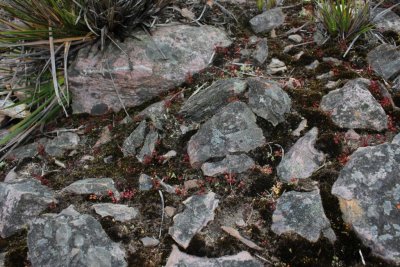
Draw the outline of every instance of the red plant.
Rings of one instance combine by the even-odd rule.
[[[383,99],[379,101],[381,105],[383,108],[387,108],[391,106],[391,99],[388,97],[383,97],[385,98],[381,98]]]
[[[342,153],[338,158],[338,160],[341,165],[345,165],[349,160],[349,155],[345,154],[347,153]]]

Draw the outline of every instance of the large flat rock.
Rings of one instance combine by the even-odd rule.
[[[93,115],[103,114],[111,110],[118,111],[123,108],[118,96],[118,94],[126,107],[137,106],[183,83],[189,75],[192,75],[207,67],[214,52],[215,47],[220,46],[224,47],[229,46],[231,42],[224,31],[211,26],[196,27],[187,25],[176,25],[167,27],[161,27],[151,32],[151,36],[142,31],[134,32],[132,37],[120,42],[115,40],[120,48],[111,43],[102,51],[98,51],[99,44],[95,44],[90,48],[85,48],[79,51],[77,58],[70,67],[69,72],[70,89],[73,100],[72,106],[74,113],[89,113]]]
[[[374,254],[396,264],[400,264],[400,181],[399,177],[400,169],[400,146],[396,144],[385,144],[370,147],[360,148],[351,155],[350,159],[340,173],[339,177],[332,187],[332,193],[338,197],[344,221],[352,226],[355,232],[366,246],[370,247]]]
[[[382,44],[374,49],[368,53],[367,57],[368,63],[375,72],[380,76],[387,80],[395,79],[400,73],[400,52],[395,46],[388,44]]]

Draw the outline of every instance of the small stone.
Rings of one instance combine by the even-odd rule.
[[[170,218],[172,218],[176,213],[176,208],[170,206],[166,206],[164,210],[165,210],[165,214]]]
[[[160,130],[163,130],[163,125],[165,120],[166,110],[165,103],[164,101],[160,101],[153,104],[146,108],[136,116],[140,119],[150,119],[155,127]]]
[[[334,77],[334,73],[333,71],[329,71],[329,72],[316,76],[316,79],[321,80],[327,80],[333,77]]]
[[[151,177],[145,174],[141,174],[139,178],[139,190],[142,191],[148,191],[152,189],[153,188],[153,184],[152,179]]]
[[[19,160],[27,158],[33,158],[37,156],[39,154],[39,150],[43,149],[46,144],[49,140],[46,138],[41,138],[41,139],[33,143],[22,146],[12,150],[7,158],[10,159],[15,160]]]
[[[259,37],[258,37],[254,35],[253,35],[249,37],[249,42],[248,40],[249,45],[252,45],[257,44],[258,40],[259,42]]]
[[[112,138],[110,128],[107,126],[104,126],[100,135],[100,138],[98,139],[93,147],[94,148],[100,147],[101,146],[110,142]]]
[[[249,22],[252,29],[255,33],[263,33],[268,32],[277,27],[278,27],[284,23],[285,19],[285,15],[280,8],[274,8],[266,11],[252,18]]]
[[[400,145],[400,133],[398,134],[393,138],[392,143],[393,144],[395,144]]]
[[[255,50],[252,55],[253,59],[255,59],[258,64],[261,65],[265,62],[268,56],[268,45],[267,40],[266,38],[262,38],[258,43]]]
[[[139,216],[139,210],[136,208],[125,205],[108,203],[103,203],[99,204],[94,204],[92,207],[95,211],[98,214],[103,217],[109,216],[113,217],[116,221],[125,222],[135,219]]]
[[[0,253],[0,267],[5,267],[5,263],[6,253]]]
[[[268,69],[268,73],[273,74],[280,73],[278,72],[283,72],[287,70],[285,63],[276,58],[272,58],[271,62],[268,66],[267,71]]]
[[[205,176],[214,176],[227,173],[232,174],[242,173],[256,166],[254,160],[245,154],[241,154],[239,155],[227,155],[225,159],[221,161],[217,162],[208,163],[204,163],[201,168]]]
[[[84,155],[80,160],[81,162],[90,161],[94,161],[95,158],[93,156],[89,155]]]
[[[219,200],[215,198],[215,193],[211,192],[205,195],[195,195],[188,198],[183,203],[186,207],[184,211],[176,215],[173,220],[174,222],[173,226],[169,228],[169,233],[176,242],[181,246],[186,249],[194,235],[207,225],[208,222],[214,220],[214,210],[217,208]]]
[[[301,43],[303,40],[302,36],[301,36],[297,34],[292,34],[294,35],[290,35],[289,34],[288,39],[296,43]]]
[[[145,237],[140,239],[144,247],[154,247],[159,246],[157,245],[161,242],[160,241],[154,238],[149,237]]]
[[[386,80],[390,81],[391,79],[395,79],[400,73],[400,52],[396,46],[388,44],[382,44],[374,49],[368,53],[367,57],[368,63],[375,72]]]
[[[324,62],[329,63],[335,66],[340,66],[342,63],[342,61],[338,59],[331,57],[323,57],[322,60]]]
[[[71,132],[63,132],[58,135],[58,136],[51,140],[46,143],[45,148],[45,152],[49,155],[55,157],[62,157],[66,151],[72,150],[77,148],[80,140],[79,136],[75,133]]]
[[[352,129],[349,129],[345,134],[345,139],[348,140],[353,140],[357,141],[361,139],[361,136],[356,132]]]
[[[108,195],[109,191],[111,191],[115,197],[119,199],[119,193],[115,187],[114,182],[111,178],[89,178],[87,179],[79,180],[73,183],[61,190],[62,193],[70,193],[80,195],[87,195],[91,194],[102,195]]]
[[[305,67],[306,69],[311,70],[315,70],[319,65],[320,64],[318,60],[313,61],[311,64],[310,64]]]
[[[122,151],[124,155],[124,157],[132,156],[136,155],[136,149],[137,149],[143,144],[145,137],[147,129],[147,123],[144,119],[129,136],[125,139],[122,147]]]
[[[303,119],[300,123],[298,127],[291,133],[291,135],[296,136],[300,136],[302,131],[307,128],[307,123],[308,123],[307,119]]]
[[[111,155],[108,156],[103,158],[103,162],[106,164],[111,164],[113,161],[113,156]]]
[[[185,190],[195,189],[199,187],[199,180],[197,179],[191,179],[189,180],[188,180],[184,182],[184,186]]]
[[[371,9],[371,17],[374,17],[373,18],[372,22],[375,24],[376,28],[382,31],[393,31],[399,33],[400,33],[400,18],[396,13],[389,9],[385,8],[375,8]]]
[[[341,81],[342,80],[338,80],[336,81],[328,81],[328,82],[325,86],[325,88],[329,89],[333,89],[338,87],[340,85]]]
[[[25,118],[31,114],[28,107],[26,103],[15,105],[15,104],[12,100],[8,99],[0,99],[0,114],[9,117],[14,118],[21,119]]]
[[[143,163],[147,158],[152,158],[154,153],[157,142],[158,142],[159,136],[156,130],[152,129],[149,132],[146,137],[142,148],[136,157],[137,158],[139,162]]]
[[[166,153],[167,154],[162,155],[163,160],[163,164],[170,160],[170,159],[175,157],[177,156],[177,152],[175,150],[171,150]]]
[[[301,58],[305,53],[304,51],[302,51],[298,52],[295,56],[294,54],[293,58],[295,61],[299,61]]]
[[[294,47],[296,46],[293,45],[288,45],[284,47],[283,53],[287,53],[291,51],[293,48]]]

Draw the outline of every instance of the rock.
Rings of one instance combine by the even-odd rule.
[[[144,247],[156,247],[160,242],[160,241],[154,238],[149,237],[145,237],[140,239]]]
[[[143,119],[150,119],[155,127],[160,130],[163,130],[163,126],[165,119],[166,113],[167,113],[164,100],[153,104],[146,108],[137,115],[138,118]]]
[[[93,266],[112,267],[127,266],[125,259],[125,252],[119,244],[112,242],[103,229],[99,222],[91,216],[78,213],[72,205],[58,214],[46,214],[37,219],[32,222],[28,234],[28,258],[33,266]]]
[[[119,193],[114,185],[114,181],[110,178],[86,178],[88,179],[79,180],[73,183],[61,190],[62,193],[70,193],[80,195],[96,194],[97,195],[107,195],[110,190],[116,198],[119,198]]]
[[[222,266],[231,267],[260,267],[265,266],[253,257],[247,252],[243,251],[235,255],[219,257],[220,258],[212,258],[192,256],[182,252],[176,247],[178,246],[173,245],[173,249],[168,259],[165,267],[173,267],[190,266],[218,267]]]
[[[278,27],[284,23],[285,19],[285,15],[280,8],[274,8],[266,11],[252,18],[249,22],[252,29],[255,33],[263,33],[271,31],[273,29]]]
[[[151,158],[153,157],[153,153],[154,153],[157,142],[158,142],[159,136],[156,130],[152,129],[150,129],[150,131],[147,135],[146,137],[142,148],[136,157],[138,160],[138,161],[142,163],[146,161],[146,159]]]
[[[306,129],[308,124],[308,123],[307,119],[303,119],[300,123],[298,127],[290,134],[293,136],[300,136],[302,131]]]
[[[205,195],[195,195],[190,197],[182,203],[187,207],[183,212],[176,215],[173,220],[174,222],[173,226],[169,228],[169,233],[176,242],[181,246],[186,249],[194,235],[207,225],[208,222],[214,220],[214,210],[217,208],[219,200],[215,198],[215,193],[211,192]]]
[[[314,61],[310,64],[304,67],[308,70],[315,70],[319,65],[320,64],[318,60],[316,60]]]
[[[253,78],[248,80],[249,90],[248,94],[249,100],[249,106],[256,115],[265,119],[275,126],[284,121],[285,121],[285,115],[290,111],[291,105],[291,100],[287,93],[280,87],[278,83],[270,80],[261,80]]]
[[[116,221],[125,222],[138,218],[139,214],[139,210],[136,208],[125,205],[108,203],[99,203],[101,204],[96,204],[92,205],[92,207],[95,211],[98,214],[103,217],[109,216],[113,217]]]
[[[305,53],[304,51],[302,51],[298,52],[295,56],[294,54],[293,58],[295,61],[299,61],[301,58]]]
[[[170,160],[170,159],[175,157],[177,156],[177,152],[175,150],[171,150],[169,151],[163,155],[162,154],[163,164],[164,164]]]
[[[238,155],[227,155],[225,159],[221,161],[217,162],[208,163],[204,163],[201,168],[205,176],[215,176],[221,174],[227,173],[231,174],[240,173],[244,172],[254,167],[255,163],[252,158],[251,158],[245,154]]]
[[[55,157],[62,157],[67,151],[72,150],[77,148],[80,140],[79,136],[75,133],[71,132],[62,132],[58,134],[58,136],[51,140],[46,143],[45,148],[45,152],[49,155]]]
[[[273,212],[271,230],[278,235],[295,233],[301,236],[311,242],[316,242],[320,239],[321,234],[332,242],[332,243],[336,241],[336,236],[327,217],[326,216],[323,209],[322,202],[319,190],[315,190],[310,192],[295,192],[297,191],[284,192],[277,202],[276,210]]]
[[[111,164],[112,163],[114,159],[113,155],[109,155],[109,156],[103,158],[103,162],[106,164]]]
[[[340,60],[336,58],[330,57],[324,57],[323,56],[322,61],[330,64],[336,66],[340,66],[343,62]]]
[[[209,120],[202,125],[197,133],[191,137],[187,149],[192,167],[199,167],[210,158],[222,157],[232,153],[247,152],[265,144],[265,138],[262,131],[256,124],[256,117],[247,105],[242,102],[232,102],[222,109]]]
[[[5,267],[5,263],[6,253],[0,253],[0,267]]]
[[[17,148],[11,151],[9,155],[7,158],[15,160],[21,160],[27,158],[32,158],[36,157],[48,141],[48,139],[46,138],[42,138],[37,141]]]
[[[180,111],[180,112],[184,117],[197,122],[200,122],[211,117],[220,109],[225,106],[229,103],[229,99],[241,94],[246,90],[247,86],[246,81],[241,80],[237,78],[230,78],[232,79],[220,80],[217,81],[207,88],[200,90],[197,94],[193,95],[187,100],[185,102]]]
[[[400,133],[398,134],[393,138],[392,143],[393,144],[395,144],[400,145]]]
[[[165,215],[166,213],[167,217],[172,218],[176,213],[176,208],[170,206],[166,206],[164,210],[165,210]]]
[[[11,100],[0,99],[0,114],[12,118],[16,118],[21,119],[25,118],[31,114],[28,110],[29,110],[28,106],[25,104],[18,104],[17,106],[13,106],[16,104]]]
[[[334,73],[333,71],[329,71],[329,72],[316,76],[316,79],[319,80],[327,80],[334,77]]]
[[[188,190],[195,189],[199,188],[199,182],[201,182],[197,179],[189,179],[191,180],[186,180],[184,183],[184,189],[188,191]]]
[[[396,144],[390,144],[386,143],[381,145],[359,148],[351,155],[350,159],[340,173],[339,177],[332,187],[332,194],[338,197],[341,210],[343,214],[343,220],[352,227],[365,245],[371,248],[373,254],[396,264],[400,264],[400,224],[399,219],[400,185],[399,177],[400,169],[400,146]]]
[[[16,233],[27,226],[28,223],[46,209],[52,203],[57,203],[53,193],[50,189],[42,185],[39,181],[32,179],[24,179],[26,180],[13,181],[6,183],[0,183],[0,235],[2,238],[6,238]]]
[[[387,128],[388,123],[386,114],[383,108],[371,94],[368,89],[370,81],[366,79],[359,78],[348,82],[341,88],[332,91],[323,97],[320,106],[322,110],[329,113],[334,123],[341,128],[360,129],[367,129],[381,131]]]
[[[350,140],[359,141],[361,138],[361,136],[356,132],[352,129],[349,129],[345,134],[345,138],[346,140]]]
[[[388,44],[382,44],[374,49],[368,53],[367,57],[368,63],[375,72],[386,80],[395,79],[400,73],[400,52],[395,46]]]
[[[104,126],[102,130],[99,138],[96,142],[93,148],[97,148],[105,144],[109,143],[112,139],[112,137],[110,129],[108,126]]]
[[[281,72],[283,72],[287,70],[287,68],[284,62],[280,61],[279,59],[273,58],[272,57],[271,63],[268,65],[267,70],[269,74],[275,74]]]
[[[315,149],[315,145],[317,138],[318,134],[318,130],[315,126],[301,138],[290,148],[289,152],[285,154],[277,168],[277,173],[281,181],[287,182],[288,183],[292,181],[292,179],[304,179],[309,177],[322,165],[325,160],[325,154]]]
[[[123,151],[124,157],[132,156],[136,155],[136,149],[137,149],[143,144],[145,137],[147,129],[147,124],[145,120],[143,120],[129,136],[125,139],[121,150]]]
[[[294,35],[290,35],[289,34],[288,39],[296,43],[301,43],[303,40],[302,36],[297,34],[292,34]]]
[[[373,17],[372,21],[377,29],[383,31],[393,31],[399,33],[400,33],[400,18],[396,13],[389,9],[383,8],[375,8],[371,9],[371,17]]]
[[[333,89],[338,87],[342,81],[340,80],[336,80],[338,81],[328,81],[328,82],[325,86],[325,88],[329,89]]]
[[[122,42],[116,40],[118,47],[112,44],[106,47],[103,52],[98,50],[99,44],[86,48],[81,49],[69,70],[70,89],[73,100],[72,105],[74,113],[89,113],[93,115],[100,115],[112,110],[116,112],[123,108],[118,96],[127,108],[140,105],[163,93],[184,83],[188,75],[192,75],[204,69],[209,65],[216,46],[228,47],[231,43],[224,31],[211,26],[196,27],[187,25],[175,25],[166,27],[160,27],[153,31],[150,35],[140,30],[134,33]],[[113,80],[109,79],[111,73]],[[113,79],[116,86],[114,90]]]
[[[15,167],[9,171],[4,179],[4,182],[10,182],[15,181],[19,179],[19,175],[15,172],[16,167]]]
[[[268,56],[268,45],[267,40],[268,39],[264,38],[257,43],[255,51],[252,54],[252,58],[260,65],[262,65],[266,60]]]
[[[139,190],[142,191],[148,191],[152,189],[153,188],[153,184],[152,179],[151,177],[145,174],[141,174],[139,178]]]

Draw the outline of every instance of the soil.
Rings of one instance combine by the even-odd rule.
[[[324,87],[325,83],[314,78],[331,70],[336,74],[332,80],[340,80],[342,85],[349,79],[361,77],[379,81],[380,79],[369,70],[365,58],[367,52],[372,48],[365,39],[358,41],[347,57],[342,59],[343,47],[333,40],[320,47],[312,43],[296,47],[288,55],[282,52],[285,46],[291,44],[285,33],[293,28],[302,26],[310,18],[298,16],[301,10],[310,6],[294,0],[285,3],[286,23],[276,30],[276,38],[271,38],[268,33],[269,59],[277,58],[285,62],[289,71],[273,78],[282,84],[290,77],[299,80],[302,86],[294,89],[284,88],[293,101],[292,112],[285,121],[274,128],[269,122],[259,118],[257,122],[262,129],[269,144],[250,153],[260,167],[244,175],[234,177],[235,183],[223,176],[214,178],[203,177],[202,172],[190,167],[186,150],[187,142],[195,132],[190,132],[180,138],[170,138],[157,145],[157,154],[145,166],[132,157],[124,158],[121,151],[122,141],[137,127],[137,122],[129,124],[118,124],[126,116],[123,112],[97,117],[74,115],[68,118],[61,118],[46,127],[46,131],[59,128],[73,128],[84,127],[81,137],[86,140],[73,156],[60,159],[67,167],[62,170],[45,154],[35,161],[51,170],[60,170],[46,175],[44,181],[51,189],[58,190],[81,178],[106,177],[113,178],[120,191],[132,190],[134,194],[133,198],[121,200],[125,204],[139,208],[142,218],[131,223],[118,223],[109,218],[101,218],[89,208],[92,203],[112,201],[109,196],[70,196],[60,199],[58,204],[48,208],[47,212],[57,213],[72,204],[81,212],[89,213],[99,219],[104,229],[112,240],[123,243],[128,250],[129,266],[161,266],[165,264],[174,243],[168,232],[173,220],[167,217],[162,226],[160,245],[155,248],[144,248],[139,239],[146,236],[158,236],[161,220],[161,203],[158,191],[138,192],[138,178],[141,173],[164,178],[167,183],[183,187],[184,181],[198,179],[198,187],[187,192],[183,190],[176,195],[164,193],[165,205],[177,208],[177,212],[183,211],[182,201],[192,194],[201,194],[211,189],[221,199],[215,214],[230,214],[247,204],[255,213],[249,217],[248,226],[239,230],[242,234],[262,247],[263,251],[254,251],[233,238],[223,233],[218,226],[218,219],[206,226],[220,235],[211,242],[203,232],[195,236],[185,252],[197,256],[217,257],[234,254],[244,250],[256,253],[263,258],[266,266],[362,266],[360,250],[368,266],[391,266],[375,256],[363,245],[350,226],[343,222],[337,198],[330,194],[331,188],[347,158],[354,150],[344,137],[345,130],[337,128],[328,115],[317,106],[323,96],[331,90]],[[319,183],[324,209],[338,238],[337,242],[333,245],[323,238],[315,244],[293,235],[277,236],[270,229],[276,201],[283,192],[298,189],[296,184],[282,185],[277,178],[276,169],[282,155],[282,150],[287,151],[298,138],[290,134],[304,118],[308,119],[308,129],[316,125],[320,132],[316,147],[328,155],[325,165],[310,178]],[[201,22],[224,27],[234,39],[233,45],[227,49],[217,50],[214,65],[200,73],[188,78],[187,82],[169,95],[182,91],[187,98],[199,85],[230,77],[249,77],[254,74],[267,76],[266,65],[255,67],[247,74],[240,73],[239,67],[231,62],[248,63],[239,55],[242,49],[255,48],[249,42],[249,37],[253,35],[248,24],[249,19],[259,13],[254,3],[239,6],[225,2],[221,4],[239,20],[238,24],[216,5],[204,14]],[[6,266],[29,266],[25,232],[6,239],[0,239],[0,253],[6,251]],[[356,131],[363,137],[359,146],[372,145],[389,141],[400,126],[400,113],[389,106],[383,106],[392,120],[392,126],[388,131],[381,133],[370,131]],[[184,100],[176,99],[169,108],[171,115],[166,127],[166,137],[173,133],[175,121],[182,119],[176,114]],[[316,59],[321,61],[322,57],[333,57],[343,60],[341,68],[323,62],[317,69],[310,71],[304,68]],[[91,149],[99,137],[101,129],[106,126],[111,129],[113,141],[95,150]],[[303,37],[305,43],[311,41],[316,25],[311,23],[299,32]],[[173,148],[179,155],[162,165],[157,158]],[[9,161],[1,171],[0,177],[4,177],[18,162]],[[189,6],[195,14],[201,14],[204,4],[193,4]],[[128,110],[132,118],[150,103]],[[387,32],[384,37],[393,40],[399,45],[399,35]],[[86,163],[79,160],[85,155],[93,155],[95,159]],[[301,51],[305,52],[299,61],[292,56]],[[400,94],[394,96],[394,103],[400,107]],[[112,162],[105,165],[103,158],[113,156]],[[175,5],[181,8],[188,6],[183,0]],[[21,162],[17,168],[23,168],[29,162]],[[373,92],[378,101],[383,99],[381,95]],[[174,12],[174,19],[184,21]],[[151,103],[165,99],[164,95]],[[171,11],[167,11],[165,16],[171,16]]]

